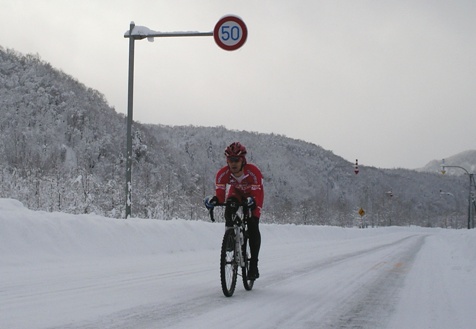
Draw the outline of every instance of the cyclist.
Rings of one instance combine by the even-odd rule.
[[[259,228],[259,220],[264,199],[263,179],[261,171],[253,164],[247,163],[246,158],[247,151],[245,147],[238,142],[234,142],[225,149],[225,153],[227,164],[217,172],[215,181],[216,185],[216,192],[215,196],[205,198],[205,204],[208,209],[212,209],[217,203],[225,203],[225,219],[227,228],[234,225],[231,221],[232,216],[238,209],[237,205],[246,202],[252,211],[251,216],[248,221],[248,228],[251,258],[248,277],[253,280],[259,278],[258,263],[258,258],[261,242],[261,236]],[[227,194],[227,184],[229,189]]]

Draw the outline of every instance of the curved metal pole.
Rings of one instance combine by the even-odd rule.
[[[468,172],[468,170],[461,166],[447,165],[444,164],[444,160],[443,158],[442,171],[443,175],[445,173],[445,169],[446,167],[451,168],[458,168],[464,171],[468,174],[469,178],[469,184],[468,205],[468,224],[467,222],[468,229],[474,228],[474,223],[472,223],[472,199],[471,194],[473,178],[473,174]]]
[[[205,36],[213,36],[213,32],[157,32],[146,29],[146,33],[134,33],[135,23],[131,21],[129,31],[125,33],[124,37],[129,39],[129,65],[128,88],[128,103],[127,126],[126,175],[126,195],[125,218],[130,218],[131,214],[132,200],[132,136],[133,110],[133,94],[134,72],[134,50],[135,40],[141,40],[145,38],[152,39],[155,37],[182,37]]]

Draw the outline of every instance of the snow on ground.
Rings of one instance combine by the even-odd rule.
[[[111,219],[93,215],[76,215],[30,211],[14,200],[0,198],[0,328],[224,328],[406,328],[473,328],[476,321],[473,302],[476,291],[476,231],[393,227],[368,229],[262,224],[262,249],[260,260],[261,277],[250,292],[244,290],[240,281],[233,297],[227,299],[221,292],[218,268],[220,244],[224,229],[222,223],[179,220]]]

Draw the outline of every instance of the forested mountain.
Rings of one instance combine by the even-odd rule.
[[[265,180],[265,202],[263,221],[268,222],[352,226],[360,221],[359,209],[363,208],[367,214],[362,218],[371,225],[409,225],[465,227],[467,204],[466,179],[460,177],[398,169],[388,171],[362,165],[357,176],[352,163],[314,144],[279,135],[227,130],[223,127],[175,127],[133,123],[133,217],[168,219],[179,217],[189,219],[208,218],[202,202],[204,196],[213,193],[214,174],[224,163],[223,149],[232,141],[241,141],[249,150],[248,161],[257,164],[263,172]],[[71,77],[53,68],[37,56],[20,54],[14,51],[0,48],[0,132],[2,140],[0,147],[0,197],[18,199],[30,208],[75,213],[96,213],[123,219],[125,204],[125,117],[109,106],[102,94],[85,86]]]

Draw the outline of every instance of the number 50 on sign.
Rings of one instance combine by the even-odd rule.
[[[225,50],[231,51],[239,48],[246,42],[247,36],[247,29],[245,24],[239,17],[235,16],[225,16],[219,20],[215,26],[213,34],[215,41],[219,47]]]

